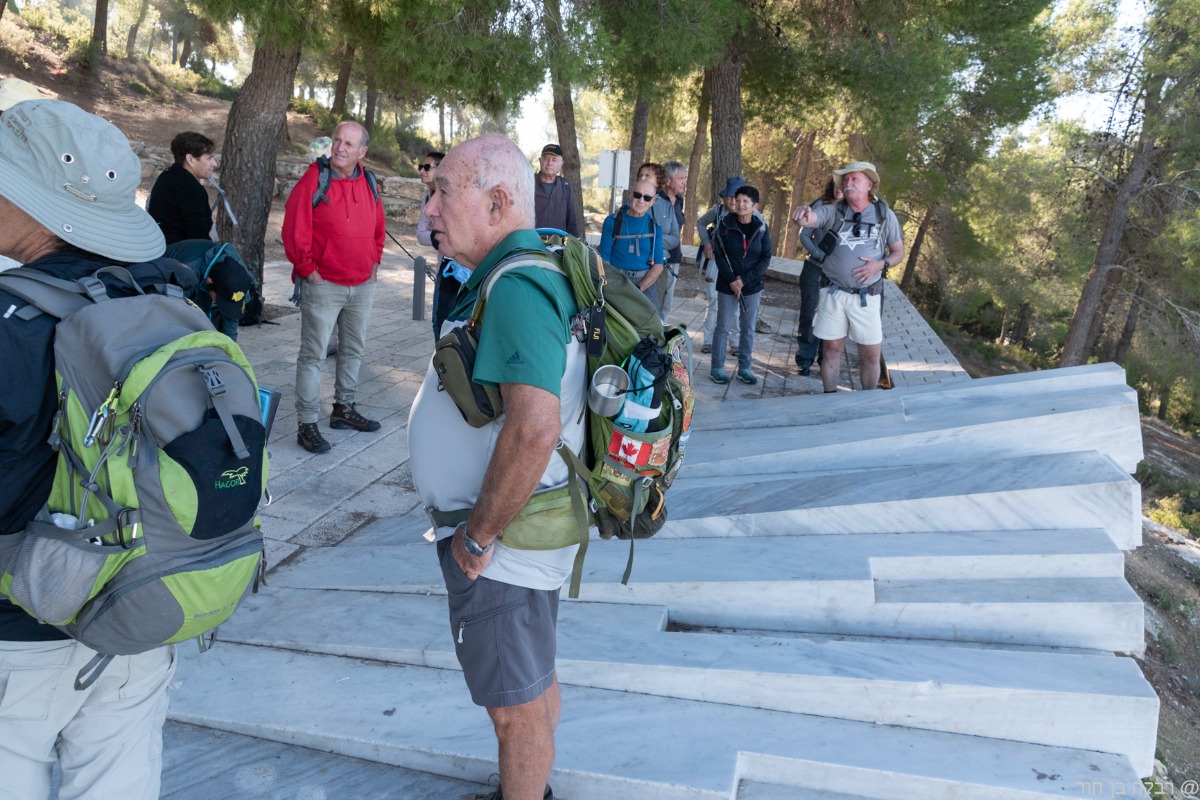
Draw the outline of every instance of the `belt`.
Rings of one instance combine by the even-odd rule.
[[[856,288],[847,288],[830,281],[829,286],[829,290],[831,294],[838,291],[859,295],[860,299],[860,304],[863,308],[867,306],[866,298],[869,296],[880,296],[883,292],[883,280],[877,280],[876,282],[866,287]]]
[[[442,511],[431,506],[425,506],[424,509],[434,527],[456,527],[467,520],[472,512],[471,508],[448,511]]]

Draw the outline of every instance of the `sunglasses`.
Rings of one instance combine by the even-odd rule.
[[[653,194],[643,194],[636,191],[631,191],[631,197],[634,199],[638,199],[643,200],[649,202],[653,202],[656,196]]]
[[[419,166],[419,171],[423,172],[434,169],[439,165],[436,164],[423,164]]]
[[[861,233],[860,224],[861,224],[862,216],[861,212],[856,212],[852,217],[853,224],[852,235],[856,238],[860,237]]]

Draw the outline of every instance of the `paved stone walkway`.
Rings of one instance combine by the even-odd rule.
[[[299,312],[278,317],[278,324],[242,329],[238,340],[255,368],[260,384],[283,394],[270,443],[270,490],[274,502],[261,514],[268,543],[268,564],[277,564],[304,546],[331,546],[375,520],[405,514],[417,503],[407,468],[407,413],[425,373],[434,340],[429,319],[432,284],[426,281],[424,319],[413,320],[413,261],[389,240],[380,273],[357,400],[361,413],[382,421],[382,430],[374,434],[330,430],[322,418],[321,431],[334,446],[330,453],[312,456],[297,445],[293,391],[300,322]],[[764,305],[761,315],[771,327],[771,333],[756,336],[753,370],[761,382],[752,388],[735,381],[723,387],[708,381],[708,357],[698,353],[705,306],[703,298],[678,296],[671,319],[686,324],[693,333],[697,392],[704,403],[736,402],[769,396],[818,394],[822,389],[818,377],[799,377],[793,359],[797,311],[777,306]],[[885,308],[885,355],[897,387],[965,378],[966,373],[898,289],[889,286]],[[290,264],[279,260],[265,265],[265,295],[267,303],[291,308]],[[792,285],[799,263],[776,258],[767,295],[799,290]],[[322,399],[326,415],[332,402],[334,359],[329,358],[323,366]],[[849,357],[843,365],[843,388],[857,387]],[[427,253],[409,236],[400,239],[415,256]]]

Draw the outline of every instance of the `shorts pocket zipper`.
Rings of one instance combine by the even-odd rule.
[[[527,600],[520,600],[494,609],[483,615],[470,620],[464,619],[460,621],[458,628],[458,634],[457,643],[462,644],[464,631],[468,623],[478,623],[507,612],[526,604]]]

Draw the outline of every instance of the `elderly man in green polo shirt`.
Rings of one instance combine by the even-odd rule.
[[[439,537],[438,554],[447,588],[452,638],[473,702],[488,709],[499,743],[500,789],[477,797],[498,800],[535,800],[554,797],[546,781],[552,767],[560,698],[554,667],[558,595],[572,568],[578,544],[548,550],[519,548],[502,535],[532,497],[567,485],[567,464],[553,452],[559,439],[578,454],[584,446],[585,352],[570,328],[576,306],[570,284],[562,274],[529,263],[530,256],[545,258],[548,252],[534,230],[534,177],[518,147],[501,136],[484,136],[454,147],[440,164],[433,193],[425,207],[441,254],[474,269],[448,322],[466,323],[485,287],[489,285],[472,375],[474,382],[499,389],[504,415],[480,427],[470,427],[431,365],[410,412],[408,431],[413,480]],[[505,271],[488,280],[499,264]]]

